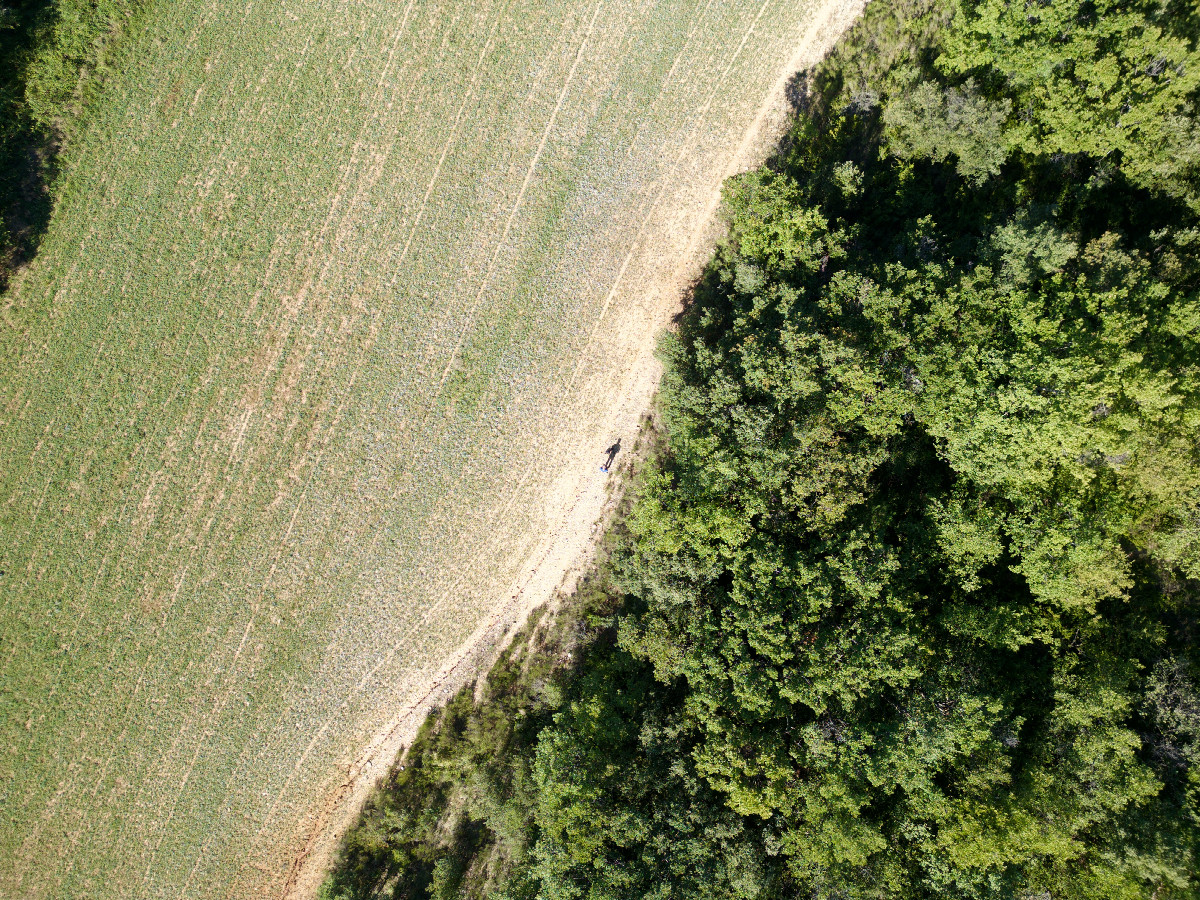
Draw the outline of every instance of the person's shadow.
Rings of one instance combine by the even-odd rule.
[[[606,472],[610,469],[617,455],[620,451],[620,438],[616,442],[606,450],[607,458],[600,471]]]

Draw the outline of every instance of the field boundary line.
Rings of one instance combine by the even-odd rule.
[[[580,481],[550,538],[535,548],[504,595],[504,600],[478,625],[473,633],[435,670],[422,693],[402,706],[388,724],[357,754],[334,793],[315,813],[308,840],[294,861],[280,895],[285,900],[310,900],[320,885],[327,862],[323,855],[333,850],[327,830],[335,825],[341,808],[367,782],[387,773],[396,751],[407,745],[434,701],[456,687],[455,677],[476,675],[480,654],[488,654],[488,639],[503,622],[515,628],[539,599],[525,594],[534,583],[548,579],[547,566],[552,563],[560,589],[587,558],[599,533],[600,520],[579,525],[577,512],[589,513],[593,497],[585,496],[594,490]],[[814,53],[825,48],[821,42],[833,26],[844,27],[856,17],[865,0],[830,0],[812,9],[814,19],[802,26],[799,43],[729,157],[722,178],[752,152],[763,139],[762,126],[780,102],[785,85],[797,70],[815,62]],[[678,264],[668,276],[678,291],[652,291],[651,302],[663,310],[678,303],[688,269],[695,264],[695,251],[711,232],[712,215],[720,204],[719,182],[701,217],[696,220]],[[635,369],[624,379],[622,393],[637,392],[637,397],[624,397],[624,405],[643,410],[654,389],[645,372]],[[440,388],[448,377],[494,269],[499,245],[449,363],[443,372]],[[661,188],[635,238],[633,251],[624,263],[606,299],[605,311],[615,298],[617,287],[626,274],[646,226],[662,196]],[[559,563],[570,554],[561,552],[562,533],[578,527],[589,537],[576,551],[565,568]],[[741,53],[773,0],[765,0],[738,47]],[[521,200],[521,194],[508,216],[508,227],[513,222]],[[718,84],[731,72],[737,57],[731,58]],[[524,483],[534,468],[530,465],[517,481]],[[525,189],[531,181],[536,159],[526,174]],[[433,414],[434,403],[426,408],[424,422]],[[386,664],[386,652],[371,670]],[[601,507],[601,519],[608,503],[616,498],[606,498]],[[549,130],[543,132],[542,149],[548,140]],[[645,358],[652,358],[652,340]],[[517,492],[516,488],[509,496],[510,504]]]
[[[676,170],[687,152],[682,150],[668,173],[663,179],[658,191],[648,204],[648,210],[632,240],[630,249],[620,269],[617,278],[607,296],[602,309],[601,318],[614,297],[619,283],[637,252],[644,230]],[[521,489],[532,474],[540,459],[534,458],[525,467],[515,486],[509,490],[504,503],[496,514],[496,518],[503,519],[519,497]],[[764,0],[763,6],[751,25],[730,63],[718,78],[697,118],[701,118],[706,115],[737,54],[741,51],[770,0]],[[672,66],[663,82],[664,87],[678,65],[679,60],[699,29],[700,25],[711,9],[713,0],[708,0],[680,47]],[[422,615],[422,624],[426,624],[440,607],[470,575],[463,571],[452,584]],[[599,326],[599,319],[581,353],[581,358],[567,384],[567,392],[572,388],[587,349]],[[564,437],[561,431],[555,439],[554,452],[562,445]],[[699,125],[694,125],[688,137],[690,142],[699,129]],[[501,538],[497,536],[492,539],[491,553]],[[529,556],[536,556],[539,548],[535,546]],[[550,553],[548,548],[542,560]]]
[[[681,150],[654,198],[650,203],[625,259],[603,303],[599,314],[579,355],[579,359],[566,387],[567,391],[571,390],[579,373],[584,365],[589,351],[631,262],[637,254],[646,228],[650,222],[671,180],[686,156],[691,142],[700,130],[700,123],[708,114],[721,87],[772,0],[764,0],[757,14],[710,92],[705,104],[695,117],[688,146]],[[711,219],[717,204],[712,204],[700,219],[706,223]],[[693,230],[693,238],[704,230],[700,226]],[[716,199],[719,205],[719,191]]]

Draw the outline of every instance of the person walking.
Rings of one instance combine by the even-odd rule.
[[[603,473],[608,473],[616,457],[620,450],[620,439],[606,450],[607,458],[605,462],[601,465],[600,470]]]

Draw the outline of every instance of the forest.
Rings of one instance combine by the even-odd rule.
[[[1200,170],[1200,15],[1194,4],[1169,0],[876,0],[833,55],[795,82],[796,122],[771,161],[726,185],[728,234],[697,284],[679,328],[662,343],[667,369],[656,412],[658,447],[632,477],[631,500],[605,544],[603,561],[576,596],[532,621],[477,691],[468,688],[429,721],[347,837],[324,898],[812,898],[1183,898],[1200,896],[1200,659],[1196,649],[1200,554]]]

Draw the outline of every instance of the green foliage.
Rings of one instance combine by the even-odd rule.
[[[1023,122],[1019,129],[1024,149],[1036,153],[1081,153],[1101,158],[1118,152],[1130,180],[1148,187],[1168,187],[1194,175],[1200,159],[1200,131],[1197,127],[1195,101],[1200,82],[1200,49],[1196,45],[1196,9],[1179,4],[1109,0],[1072,0],[1028,6],[1003,0],[966,0],[959,5],[955,25],[946,32],[938,67],[949,73],[978,72],[1003,82],[999,90],[1016,98]]]
[[[1004,127],[1013,106],[1008,99],[993,101],[981,95],[973,79],[968,79],[962,87],[947,87],[940,90],[933,82],[918,81],[914,70],[910,79],[911,90],[900,90],[884,110],[884,120],[889,136],[889,150],[900,158],[927,158],[940,163],[952,155],[957,159],[957,170],[960,175],[978,182],[998,173],[1009,151],[1009,137]]]
[[[78,116],[80,100],[96,85],[92,79],[106,71],[114,54],[119,51],[120,41],[144,6],[146,0],[54,0],[51,13],[46,18],[32,52],[25,75],[25,101],[31,118],[42,128],[52,129],[62,134],[70,131],[74,118]]]
[[[692,897],[719,896],[733,898],[757,898],[779,879],[780,870],[761,854],[761,828],[730,810],[690,767],[680,765],[680,752],[690,741],[688,723],[665,689],[655,686],[646,667],[617,652],[589,670],[580,688],[580,694],[540,737],[534,773],[538,796],[536,819],[539,829],[532,872],[540,886],[539,896],[551,900]]]
[[[699,739],[690,754],[698,770],[738,813],[778,824],[792,879],[823,896],[984,896],[1018,892],[1097,897],[1191,892],[1196,837],[1194,797],[1146,748],[1138,712],[1143,670],[1183,648],[1183,632],[1146,626],[1178,614],[1158,587],[1165,571],[1181,586],[1194,580],[1198,499],[1195,262],[1159,248],[1190,245],[1190,215],[1152,198],[1130,211],[1093,183],[1052,177],[1055,162],[1033,148],[981,192],[982,176],[999,174],[1005,117],[1029,99],[989,79],[940,88],[915,80],[911,69],[880,76],[892,95],[881,115],[890,156],[871,154],[875,120],[851,97],[822,97],[825,120],[803,127],[773,172],[747,176],[727,192],[731,240],[712,265],[672,357],[665,392],[672,454],[636,521],[629,593],[648,598],[648,610],[623,625],[623,645],[652,663],[660,680],[683,680]],[[1155,697],[1190,696],[1190,683],[1159,674]],[[690,578],[691,601],[678,597],[681,570]],[[864,174],[843,190],[847,161]],[[1153,709],[1188,708],[1187,701],[1160,699]],[[1118,177],[1143,181],[1136,167]],[[1162,746],[1192,746],[1177,736]]]

